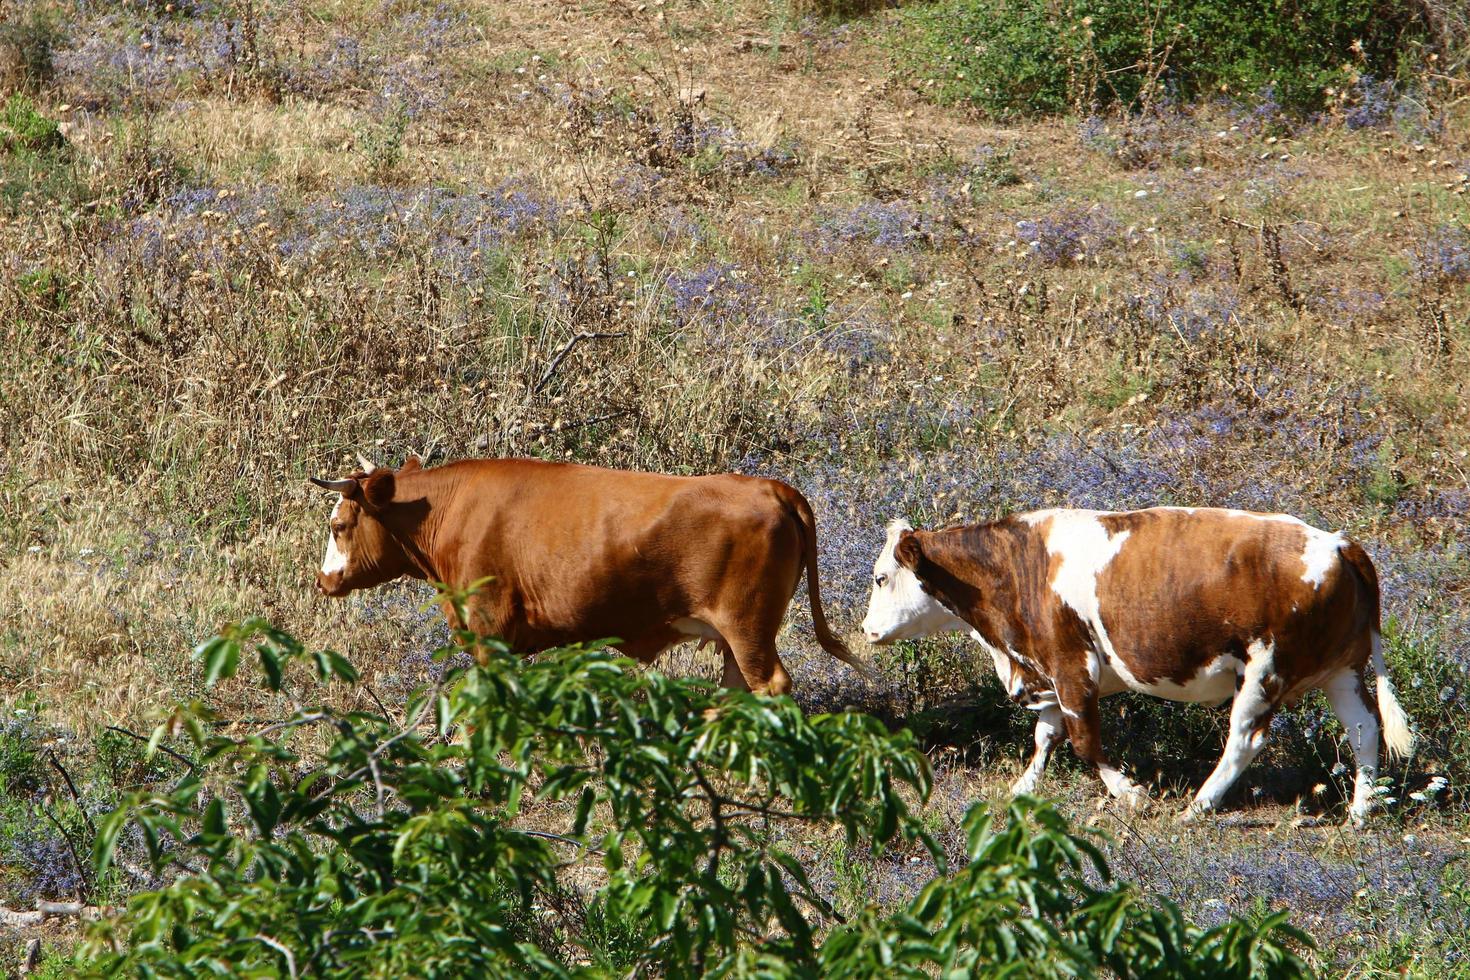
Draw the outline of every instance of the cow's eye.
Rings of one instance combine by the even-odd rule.
[[[880,574],[875,576],[874,581],[876,586],[880,588],[886,585],[889,577],[885,574]]]

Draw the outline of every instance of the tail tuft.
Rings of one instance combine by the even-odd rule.
[[[1399,702],[1382,653],[1382,640],[1376,630],[1373,634],[1371,659],[1377,678],[1377,697],[1385,745],[1391,758],[1404,759],[1411,755],[1414,747],[1415,737],[1405,713]]]
[[[875,675],[871,666],[865,660],[855,653],[844,643],[837,642],[841,649],[831,648],[825,648],[830,654],[851,667],[860,675],[868,680],[873,680]]]

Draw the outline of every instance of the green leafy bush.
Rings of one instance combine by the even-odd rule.
[[[60,132],[59,124],[38,112],[31,101],[22,93],[15,93],[0,108],[0,148],[7,152],[52,150],[63,145],[64,140]]]
[[[893,44],[901,73],[942,104],[970,101],[991,115],[1006,118],[1135,103],[1142,97],[1157,99],[1167,92],[1187,99],[1219,91],[1253,96],[1269,89],[1280,103],[1305,109],[1320,104],[1326,87],[1349,84],[1360,72],[1388,78],[1412,68],[1426,35],[1417,9],[1402,0],[1305,0],[1285,5],[1272,0],[1164,0],[1144,5],[1121,0],[1080,0],[1060,5],[1044,0],[944,0],[906,8]]]
[[[28,714],[0,722],[0,795],[20,796],[34,791],[43,784],[45,764],[41,746],[41,734]]]
[[[23,209],[27,195],[31,195],[30,207],[43,201],[75,199],[79,193],[79,182],[72,164],[72,152],[63,135],[59,123],[39,112],[29,98],[17,91],[0,106],[0,207],[13,213]]]
[[[97,925],[76,966],[88,974],[398,976],[766,975],[771,976],[973,975],[972,971],[1078,976],[1108,969],[1120,976],[1297,977],[1307,971],[1288,946],[1305,940],[1276,917],[1204,931],[1109,878],[1100,852],[1048,805],[1026,798],[1013,804],[1002,829],[982,805],[967,815],[970,862],[954,876],[912,808],[929,793],[930,773],[912,738],[856,713],[804,716],[794,702],[714,689],[706,682],[668,679],[593,647],[568,647],[525,662],[495,641],[461,633],[439,654],[443,676],[411,699],[404,720],[319,703],[248,734],[222,734],[218,716],[198,703],[180,708],[158,733],[183,732],[197,746],[198,766],[169,793],[134,795],[100,824],[94,858],[105,874],[130,826],[137,829],[151,862],[171,883],[133,897],[121,917]],[[927,852],[939,874],[907,907],[891,913],[871,906],[846,922],[812,883],[799,856],[800,828],[830,829],[873,855],[895,847]],[[293,661],[313,662],[319,678],[354,680],[352,665],[334,653],[313,653],[261,620],[251,620],[202,645],[197,653],[211,683],[236,673],[243,653],[253,645],[269,688],[282,689]],[[448,667],[466,651],[476,662]]]

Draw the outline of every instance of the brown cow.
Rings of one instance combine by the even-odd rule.
[[[877,562],[864,630],[871,642],[885,643],[952,629],[967,630],[990,655],[1011,698],[1039,712],[1032,764],[1011,788],[1014,793],[1033,792],[1051,750],[1066,735],[1078,756],[1094,766],[1112,794],[1137,802],[1144,792],[1110,763],[1101,746],[1098,697],[1133,689],[1173,700],[1220,703],[1234,695],[1226,751],[1184,816],[1213,810],[1265,742],[1274,713],[1314,688],[1322,688],[1348,733],[1358,770],[1350,818],[1359,823],[1371,809],[1379,748],[1379,712],[1389,752],[1402,757],[1412,749],[1412,734],[1388,676],[1381,650],[1377,572],[1363,549],[1340,534],[1328,534],[1289,516],[1217,509],[1159,508],[1120,513],[1060,509],[1015,515],[992,523],[928,532],[894,521]],[[1364,668],[1371,661],[1377,677],[1378,712],[1365,694]]]
[[[407,575],[460,588],[494,577],[470,602],[470,626],[528,653],[564,644],[616,637],[620,651],[647,663],[672,646],[692,639],[716,641],[724,655],[723,684],[766,693],[787,694],[792,682],[777,653],[775,637],[804,570],[816,638],[826,652],[861,670],[860,663],[828,629],[819,599],[815,521],[807,499],[784,482],[734,475],[679,477],[524,459],[466,460],[428,469],[412,458],[397,472],[369,465],[345,479],[311,481],[342,495],[332,511],[326,557],[316,583],[321,594],[338,597]]]

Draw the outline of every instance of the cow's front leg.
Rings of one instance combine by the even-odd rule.
[[[1101,746],[1101,725],[1097,693],[1095,689],[1075,685],[1058,691],[1059,705],[1074,752],[1082,759],[1094,767],[1112,797],[1122,799],[1131,806],[1138,806],[1147,801],[1147,791],[1130,779],[1108,759]]]
[[[1035,751],[1029,767],[1011,786],[1012,795],[1030,794],[1034,792],[1045,769],[1051,752],[1057,743],[1065,737],[1063,714],[1054,703],[1039,709],[1035,731]]]

